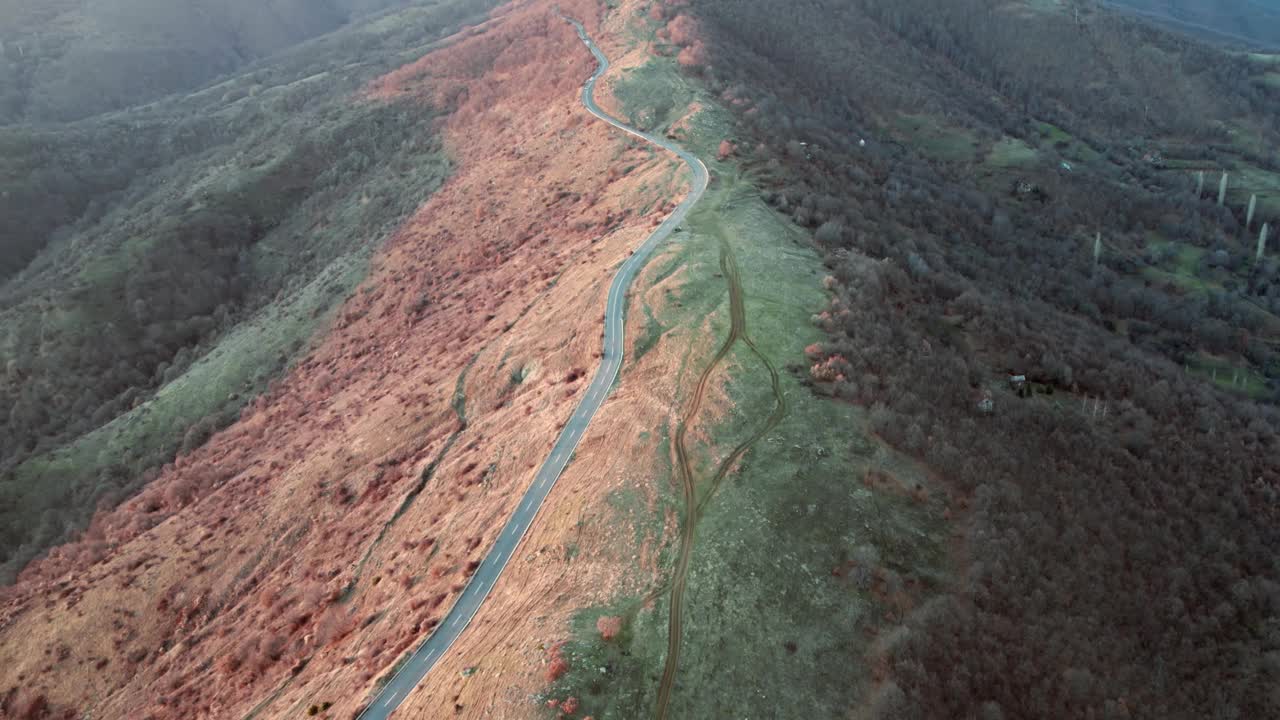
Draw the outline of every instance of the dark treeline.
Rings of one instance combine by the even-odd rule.
[[[135,177],[138,163],[148,163],[158,155],[142,141],[152,139],[152,134],[138,132],[133,128],[110,127],[106,133],[75,130],[48,131],[36,128],[0,128],[0,249],[0,282],[23,269],[48,242],[55,231],[85,214],[95,197],[101,207],[112,193],[120,191]]]
[[[802,116],[790,116],[791,121],[865,122],[882,108],[910,108],[966,117],[973,114],[995,127],[1030,116],[1055,123],[1088,140],[1105,141],[1175,132],[1211,144],[1226,138],[1224,122],[1250,110],[1261,129],[1274,133],[1280,120],[1277,92],[1252,80],[1249,62],[1243,55],[1223,53],[1182,36],[1159,31],[1133,19],[1100,12],[1091,1],[1076,0],[1080,13],[1038,13],[1029,18],[1009,13],[1008,5],[987,0],[958,0],[949,4],[928,0],[861,0],[852,3],[800,2],[787,9],[799,22],[779,24],[772,9],[745,2],[739,7],[715,2],[697,12],[714,20],[712,28],[745,53],[733,60],[760,75],[794,67],[791,79],[807,91],[790,98],[809,110]],[[855,44],[833,35],[818,37],[797,32],[797,28],[822,26],[846,28],[869,41]],[[957,108],[954,97],[937,91],[942,76],[970,91]],[[901,64],[883,63],[884,51],[900,56]],[[881,35],[868,34],[871,22]]]
[[[840,181],[831,187],[816,182],[774,190],[770,198],[803,225],[822,229],[818,238],[828,244],[856,240],[876,254],[893,239],[882,231],[875,213],[838,197],[853,185],[883,181],[893,203],[918,226],[942,235],[960,226],[944,210],[963,210],[965,223],[989,222],[993,247],[985,253],[954,251],[962,262],[995,265],[992,279],[1113,327],[1122,322],[1134,342],[1184,365],[1197,352],[1237,353],[1271,378],[1280,378],[1280,361],[1275,342],[1258,336],[1280,313],[1280,269],[1273,258],[1252,265],[1253,238],[1243,230],[1244,208],[1226,209],[1196,197],[1184,176],[1162,173],[1140,159],[1142,138],[1108,126],[1105,118],[1045,102],[1059,123],[1098,148],[1096,163],[1065,174],[1048,161],[1022,172],[1036,185],[1035,201],[1008,202],[1006,176],[992,178],[963,163],[930,168],[916,156],[892,166],[878,179],[857,161],[880,154],[903,155],[890,138],[866,148],[856,147],[859,138],[885,136],[874,126],[889,114],[927,110],[989,142],[1005,135],[1024,138],[1049,158],[1059,149],[1038,139],[1032,121],[1044,119],[1007,104],[970,74],[912,44],[885,44],[882,27],[846,5],[798,4],[797,15],[817,25],[845,12],[842,22],[860,31],[857,42],[790,44],[777,25],[761,24],[748,3],[729,12],[712,3],[701,10],[734,48],[766,48],[734,59],[746,72],[778,82],[779,95],[755,98],[757,123],[771,128],[770,138],[788,140],[779,162],[808,156],[815,164],[829,166]],[[1167,283],[1135,282],[1138,270],[1161,259],[1169,250],[1147,245],[1152,230],[1164,238],[1213,251],[1210,262],[1238,273],[1201,293],[1187,293]],[[1120,245],[1121,252],[1107,254],[1101,269],[1076,261],[1094,231],[1104,232],[1108,246]],[[1202,142],[1192,154],[1212,158],[1226,147],[1207,140],[1222,133],[1212,116],[1204,116]],[[998,13],[989,18],[992,36],[1019,36],[1027,22],[1009,17],[1014,30],[1003,28]],[[1111,87],[1116,105],[1141,106],[1147,98],[1131,102],[1128,82]],[[1140,39],[1153,31],[1136,26],[1126,48],[1141,55]],[[1165,43],[1185,42],[1188,54],[1208,56],[1214,50],[1157,34]],[[1017,257],[1028,271],[1011,276],[1004,272],[1007,257]],[[1280,97],[1250,97],[1280,115]],[[739,93],[750,84],[723,77],[727,93]],[[793,56],[798,47],[813,47],[814,63]],[[934,203],[910,203],[924,191],[938,194]],[[876,59],[892,52],[900,62]]]
[[[1158,131],[1207,134],[1224,132],[1212,121],[1237,115],[1251,106],[1264,104],[1268,94],[1250,81],[1247,58],[1228,55],[1183,37],[1157,30],[1117,15],[1098,16],[1093,3],[1078,1],[1067,4],[1074,12],[1041,13],[1030,19],[1011,18],[1008,6],[981,0],[959,0],[947,4],[930,0],[867,0],[864,4],[868,15],[903,39],[927,49],[1030,114],[1040,116],[1070,107],[1076,116],[1093,121],[1108,134]]]
[[[43,295],[43,313],[27,313],[11,320],[9,347],[27,350],[8,357],[4,383],[0,384],[0,405],[9,410],[0,427],[0,446],[8,463],[96,427],[129,408],[149,391],[180,373],[193,358],[198,345],[230,327],[279,290],[284,279],[256,276],[246,252],[311,196],[341,197],[369,168],[392,157],[425,121],[417,108],[369,107],[332,118],[339,123],[290,139],[278,136],[273,143],[284,155],[269,166],[241,173],[228,188],[206,195],[195,209],[179,194],[146,215],[156,223],[140,237],[110,229],[124,241],[108,255],[89,258],[67,288]],[[251,288],[255,301],[246,305]],[[271,284],[250,287],[267,279]],[[101,224],[114,225],[112,216]]]
[[[1250,254],[1239,216],[1195,196],[1183,179],[1158,173],[1127,148],[1132,138],[1162,133],[1205,144],[1223,140],[1217,113],[1248,113],[1269,134],[1277,101],[1236,78],[1237,62],[1193,42],[1092,12],[1025,16],[984,0],[816,1],[794,3],[780,23],[773,2],[709,0],[695,6],[713,50],[708,80],[716,90],[750,101],[739,138],[767,200],[813,231],[832,274],[833,304],[815,320],[831,333],[814,373],[817,389],[865,405],[880,436],[940,471],[959,527],[957,580],[914,611],[868,663],[890,668],[866,710],[879,718],[1280,718],[1280,448],[1277,409],[1230,393],[1184,369],[1182,362],[1201,350],[1239,357],[1280,376],[1265,330],[1277,311],[1278,266],[1267,259],[1235,286],[1202,293],[1144,280],[1133,267],[1146,261],[1148,229],[1223,251],[1223,262],[1244,263]],[[914,148],[881,140],[894,114],[930,112],[985,139],[1018,135],[1052,158],[1030,133],[1031,121],[1049,118],[1099,150],[1097,161],[1065,173],[1048,160],[1018,172],[1037,192],[1011,193],[1008,175],[980,172],[968,163],[932,163]],[[1089,250],[1095,228],[1124,249],[1094,268]],[[1008,386],[1009,373],[1027,375],[1030,398]]]

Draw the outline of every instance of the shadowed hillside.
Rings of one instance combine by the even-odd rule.
[[[393,101],[369,102],[359,96],[363,84],[468,23],[482,22],[492,2],[476,0],[403,9],[387,23],[358,23],[298,47],[204,91],[63,125],[0,126],[0,408],[0,580],[9,580],[28,560],[82,526],[97,508],[113,506],[142,487],[179,450],[190,451],[228,423],[288,365],[363,276],[372,253],[404,217],[441,183],[451,166],[433,132],[434,110]]]
[[[146,102],[169,93],[189,89],[250,62],[332,30],[362,14],[409,2],[398,0],[190,0],[3,0],[0,4],[0,45],[0,124],[21,121],[73,120]]]
[[[740,111],[740,146],[766,200],[812,232],[829,268],[830,305],[813,320],[830,335],[807,352],[813,389],[867,409],[878,437],[929,464],[947,484],[956,580],[923,600],[865,659],[871,671],[866,718],[1136,718],[1273,717],[1280,713],[1280,569],[1275,556],[1280,488],[1280,355],[1280,270],[1274,244],[1257,251],[1260,224],[1280,220],[1269,186],[1280,168],[1274,149],[1280,99],[1266,82],[1270,57],[1237,57],[1097,8],[1076,14],[1064,5],[973,0],[814,0],[796,4],[785,23],[772,22],[772,3],[725,1],[693,5],[711,52],[697,72]]]

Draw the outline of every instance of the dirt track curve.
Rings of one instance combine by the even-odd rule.
[[[666,720],[669,714],[671,697],[678,668],[683,636],[684,599],[697,525],[725,477],[746,451],[781,422],[787,411],[777,370],[752,341],[747,331],[745,304],[738,266],[730,244],[720,226],[716,225],[719,244],[719,264],[729,286],[731,327],[724,342],[702,371],[693,395],[677,429],[675,440],[677,463],[685,505],[677,563],[670,582],[670,608],[668,634],[668,649],[655,710],[656,720]],[[697,419],[713,374],[740,339],[769,371],[776,408],[761,427],[741,442],[721,461],[700,498],[686,443],[688,428]],[[665,587],[655,593],[660,594]]]

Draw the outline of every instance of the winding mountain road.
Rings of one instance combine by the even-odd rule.
[[[437,662],[446,655],[477,613],[528,530],[553,486],[569,462],[582,436],[619,374],[625,350],[624,336],[625,298],[631,283],[656,246],[667,238],[704,194],[709,180],[708,169],[699,158],[663,138],[638,130],[604,112],[596,103],[593,96],[596,82],[609,68],[608,59],[589,37],[581,23],[566,18],[595,57],[599,66],[583,87],[582,102],[591,114],[628,134],[672,152],[687,164],[692,172],[692,184],[689,193],[671,215],[622,264],[611,283],[606,304],[602,360],[585,395],[569,419],[516,510],[450,610],[433,632],[410,656],[359,716],[360,720],[386,720],[400,706]]]

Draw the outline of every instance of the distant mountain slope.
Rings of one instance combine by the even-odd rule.
[[[493,0],[423,1],[345,25],[336,31],[284,50],[198,93],[177,93],[140,107],[64,124],[0,125],[0,582],[83,521],[101,501],[110,506],[143,485],[146,468],[162,466],[181,447],[202,443],[210,429],[229,422],[288,363],[364,273],[369,255],[445,178],[451,166],[433,131],[437,109],[421,103],[366,101],[362,87],[387,69],[419,58],[435,43],[485,19]]]
[[[188,89],[249,62],[337,28],[356,16],[402,3],[395,0],[147,0],[0,0],[0,45],[0,122],[73,120],[134,105],[177,91]]]
[[[1118,7],[1130,9],[1198,34],[1214,36],[1268,46],[1280,46],[1280,3],[1260,0],[1115,0],[1107,3]]]

